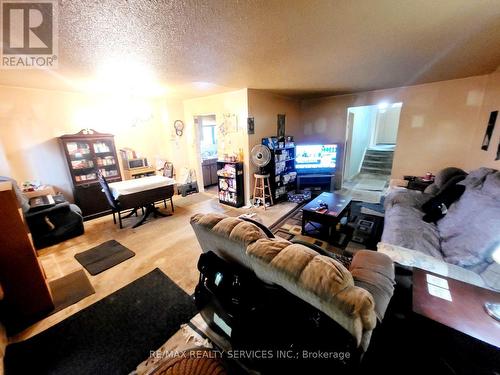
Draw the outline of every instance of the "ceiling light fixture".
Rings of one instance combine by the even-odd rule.
[[[96,78],[85,83],[84,86],[85,91],[104,93],[112,93],[122,95],[147,96],[161,96],[168,93],[168,89],[158,83],[152,71],[146,65],[130,60],[122,59],[120,60],[109,60],[102,64],[97,73]]]

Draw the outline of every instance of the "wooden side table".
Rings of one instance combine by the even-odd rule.
[[[412,180],[408,180],[408,183],[407,188],[412,190],[416,190],[423,191],[430,185],[435,181],[432,181],[424,180],[420,177],[416,177]]]
[[[445,325],[465,334],[494,346],[500,349],[500,323],[488,315],[484,309],[484,302],[500,302],[500,293],[439,275],[419,269],[415,268],[413,272],[413,311],[425,317]],[[428,275],[432,277],[436,277],[447,282],[450,300],[438,297],[430,294]],[[444,293],[445,298],[448,293]],[[439,284],[442,281],[437,280]]]

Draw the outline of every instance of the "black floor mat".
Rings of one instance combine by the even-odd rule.
[[[130,258],[136,254],[115,240],[110,240],[99,245],[91,249],[75,255],[76,260],[92,275],[96,275]]]

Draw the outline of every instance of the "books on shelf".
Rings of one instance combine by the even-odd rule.
[[[111,151],[109,145],[105,142],[96,142],[93,144],[94,152],[97,153],[107,153]]]
[[[83,169],[90,168],[94,167],[94,164],[92,160],[82,159],[80,160],[73,160],[71,161],[71,165],[73,169]]]
[[[218,188],[218,193],[219,201],[226,204],[237,207],[243,206],[244,202],[243,175],[243,162],[228,162],[218,161],[217,164]]]
[[[75,181],[78,182],[86,181],[95,180],[97,177],[96,173],[88,173],[90,174],[75,175]]]
[[[76,158],[83,157],[86,155],[90,154],[90,148],[88,143],[82,142],[69,142],[65,144],[69,155],[73,156]]]
[[[231,178],[235,178],[236,176],[236,169],[235,165],[231,164],[225,164],[222,168],[217,171],[217,175],[222,177]]]
[[[114,156],[107,156],[103,157],[97,157],[96,162],[97,162],[97,166],[104,166],[111,165],[115,165],[116,163]]]

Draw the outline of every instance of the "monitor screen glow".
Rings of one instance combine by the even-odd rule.
[[[338,145],[334,144],[329,144],[325,145],[296,145],[296,170],[306,170],[312,172],[330,170],[335,170],[337,163]]]

